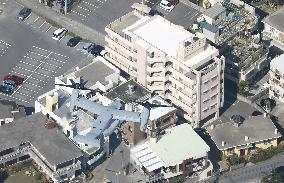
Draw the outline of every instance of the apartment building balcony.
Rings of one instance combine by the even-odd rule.
[[[164,84],[161,82],[153,82],[153,83],[148,85],[148,89],[152,91],[152,92],[157,91],[164,91]],[[159,84],[160,83],[162,84]]]
[[[48,165],[44,162],[45,161],[41,159],[32,148],[31,148],[28,153],[29,155],[36,163],[38,165],[42,168],[45,173],[46,173],[51,177],[53,177],[54,174],[52,169],[48,167]]]
[[[77,163],[67,166],[63,168],[61,168],[56,171],[59,176],[60,174],[60,176],[65,174],[71,171],[75,172],[76,170],[81,169],[81,163],[79,160]]]
[[[30,146],[25,147],[20,149],[17,149],[17,150],[13,152],[8,154],[1,157],[0,158],[0,163],[4,163],[10,160],[17,158],[26,154],[28,154],[28,152],[30,148]]]
[[[147,72],[152,73],[162,72],[164,69],[163,67],[156,66],[154,67],[147,67]]]
[[[163,76],[159,76],[161,75],[157,76],[153,75],[152,77],[148,75],[147,76],[147,81],[151,83],[152,82],[163,82],[164,84],[165,80],[165,77]]]
[[[159,57],[155,57],[151,58],[152,57],[147,57],[148,64],[154,64],[159,63],[164,64],[164,62],[163,58]]]
[[[120,43],[117,39],[117,41],[110,38],[111,37],[107,35],[106,34],[105,39],[108,43],[109,44],[108,47],[115,47],[122,51],[126,54],[130,56],[134,55],[133,54],[130,47],[128,45],[124,45],[120,44]]]
[[[120,60],[125,64],[122,64],[126,66],[127,64],[128,66],[131,65],[132,65],[132,60],[131,62],[130,58],[128,58],[121,54],[116,50],[112,48],[108,47],[105,48],[107,52],[109,52],[112,56],[113,57],[118,57],[116,58]],[[113,58],[111,59],[115,61],[115,59]]]

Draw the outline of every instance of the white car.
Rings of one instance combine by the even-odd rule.
[[[162,0],[160,3],[160,7],[170,12],[171,11],[174,9],[174,5],[172,5],[169,1],[165,0]]]
[[[53,34],[53,37],[51,37],[55,40],[60,40],[65,36],[68,31],[68,30],[64,28],[59,28],[61,29],[57,29]]]

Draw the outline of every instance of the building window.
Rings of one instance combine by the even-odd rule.
[[[216,99],[217,95],[217,94],[213,95],[211,98],[212,100]]]
[[[218,85],[216,85],[212,87],[211,88],[212,91],[216,89]]]
[[[207,85],[209,82],[209,80],[207,80],[202,84]]]
[[[217,104],[215,102],[215,104],[211,106],[211,110],[212,109],[216,108]]]
[[[203,91],[203,94],[205,94],[209,92],[208,88],[207,90]]]
[[[133,49],[133,52],[137,53],[137,50],[135,49]]]
[[[135,58],[132,59],[134,60],[132,61],[137,62],[137,59]]]
[[[211,80],[214,81],[216,80],[218,76],[217,75],[213,77],[212,76]]]
[[[206,99],[202,102],[205,104],[210,100],[208,99]]]
[[[204,113],[205,113],[210,109],[206,108],[202,110]]]

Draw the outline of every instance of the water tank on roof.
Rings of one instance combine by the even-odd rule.
[[[192,30],[198,30],[199,26],[197,21],[196,20],[193,24],[192,28],[194,29]]]

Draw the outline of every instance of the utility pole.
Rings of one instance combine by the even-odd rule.
[[[67,1],[69,0],[65,0],[64,12],[66,16],[67,14]]]

